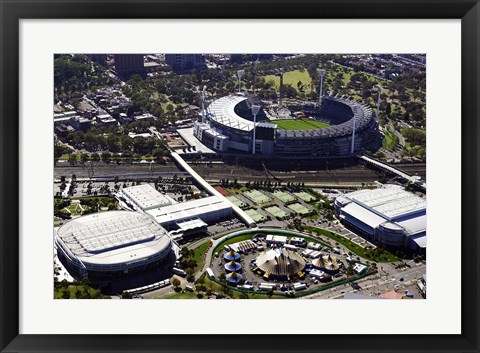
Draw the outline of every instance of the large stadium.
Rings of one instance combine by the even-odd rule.
[[[369,106],[342,96],[322,96],[319,102],[310,102],[290,101],[276,106],[261,100],[256,96],[239,93],[215,99],[206,109],[202,109],[202,118],[194,124],[193,133],[198,140],[216,152],[231,153],[256,154],[284,157],[316,157],[325,158],[346,157],[363,153],[366,149],[374,149],[378,139],[378,124],[376,115]]]
[[[57,230],[55,237],[55,241],[58,257],[66,267],[72,276],[79,278],[87,277],[91,279],[106,279],[129,273],[138,271],[157,266],[167,258],[172,250],[172,242],[165,229],[155,222],[148,216],[137,212],[121,211],[110,211],[85,216],[69,221]]]

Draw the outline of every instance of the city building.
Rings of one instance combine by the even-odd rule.
[[[145,73],[144,62],[144,54],[114,54],[115,69],[119,75],[126,76],[137,74],[141,75]]]
[[[406,248],[423,253],[426,248],[426,202],[423,198],[405,190],[402,186],[386,184],[376,189],[365,189],[341,195],[336,198],[334,204],[336,216],[345,226],[369,240],[390,248]]]
[[[85,131],[91,128],[92,124],[91,120],[83,117],[77,116],[73,116],[75,117],[70,118],[69,122],[72,127],[77,131]]]
[[[165,229],[145,215],[137,212],[123,211],[109,211],[83,216],[69,221],[59,228],[55,235],[55,246],[57,250],[58,257],[73,277],[80,278],[88,277],[92,282],[106,280],[134,272],[158,266],[168,257],[172,250],[172,242]]]
[[[206,67],[205,57],[201,54],[165,54],[165,63],[171,67],[172,67],[172,70],[181,72],[182,71],[197,69],[202,69]]]

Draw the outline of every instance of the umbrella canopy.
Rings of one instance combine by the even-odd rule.
[[[239,271],[241,268],[241,264],[236,262],[237,261],[231,261],[226,264],[225,265],[224,267],[227,272]]]
[[[234,271],[226,275],[226,279],[231,283],[237,283],[242,279],[242,275]]]
[[[232,250],[224,254],[224,259],[227,261],[235,261],[239,260],[240,256],[240,254]]]

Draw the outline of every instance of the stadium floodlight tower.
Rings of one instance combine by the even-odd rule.
[[[375,85],[375,88],[377,88],[378,92],[377,107],[376,116],[377,118],[377,122],[379,118],[379,111],[380,105],[381,93],[382,87],[379,85]]]
[[[256,149],[256,119],[257,115],[259,112],[261,107],[258,105],[252,105],[251,107],[252,113],[254,117],[254,124],[253,135],[253,139],[252,154],[255,155]]]
[[[355,113],[353,119],[352,136],[351,152],[352,156],[354,153],[354,149],[355,135],[356,119],[356,115]]]
[[[202,99],[202,109],[201,113],[202,117],[202,123],[205,123],[206,119],[205,104],[205,93],[206,87],[204,84],[201,97]]]
[[[320,78],[319,96],[319,105],[321,105],[321,102],[323,90],[323,79],[325,75],[326,71],[325,69],[319,69],[318,71]]]
[[[238,93],[241,94],[241,80],[243,76],[245,71],[243,70],[239,70],[237,71],[238,83]]]

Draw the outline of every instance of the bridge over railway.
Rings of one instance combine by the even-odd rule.
[[[422,182],[424,183],[419,184],[417,178],[406,173],[401,170],[394,167],[388,164],[379,161],[370,157],[364,156],[359,156],[358,158],[381,169],[385,170],[398,176],[426,190],[426,183]]]

